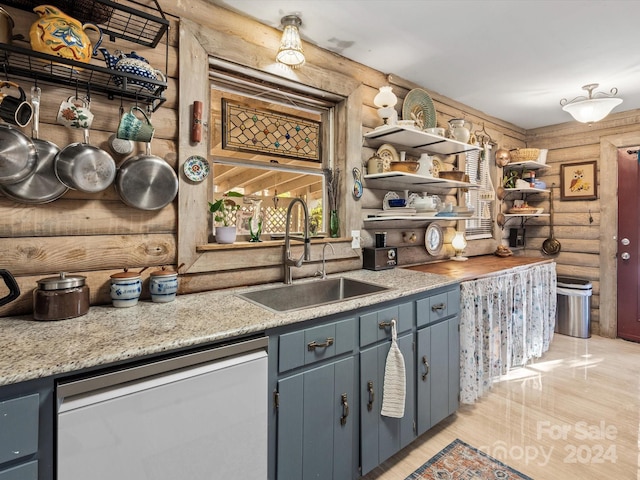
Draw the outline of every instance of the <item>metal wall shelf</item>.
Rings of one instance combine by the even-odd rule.
[[[121,38],[142,45],[155,48],[169,27],[169,22],[165,17],[157,1],[151,0],[153,5],[141,3],[135,0],[120,0],[116,3],[109,0],[53,0],[46,2],[39,0],[3,0],[4,5],[31,12],[37,6],[44,4],[49,4],[57,7],[65,13],[80,20],[82,24],[88,22],[98,25],[104,34],[112,39]]]
[[[49,84],[71,86],[82,92],[101,93],[112,99],[118,97],[135,100],[148,105],[155,112],[166,100],[163,94],[167,87],[166,81],[147,79],[143,79],[152,89],[131,83],[131,79],[140,81],[141,77],[133,74],[118,72],[105,67],[75,61],[30,50],[28,42],[24,42],[25,47],[19,46],[17,40],[10,44],[0,43],[0,74],[32,79]],[[49,4],[78,19],[83,23],[89,22],[97,24],[105,35],[113,41],[118,38],[148,47],[155,48],[168,31],[169,23],[156,0],[150,0],[147,5],[134,0],[120,0],[116,3],[109,0],[52,0]],[[31,12],[34,7],[42,4],[41,0],[5,0],[2,4]],[[116,85],[112,76],[116,74],[122,78],[122,85]],[[165,73],[168,66],[168,43],[165,55]]]
[[[116,85],[113,80],[114,70],[98,66],[57,57],[16,46],[0,43],[0,72],[7,75],[33,79],[37,81],[57,85],[61,84],[77,88],[82,93],[88,90],[92,93],[100,93],[105,94],[110,98],[120,97],[137,100],[150,105],[154,111],[167,100],[162,96],[167,86],[166,82],[148,79],[143,80],[156,87],[152,92],[140,86],[129,83],[127,79],[141,80],[139,76],[121,72],[116,74],[124,79],[122,86]]]

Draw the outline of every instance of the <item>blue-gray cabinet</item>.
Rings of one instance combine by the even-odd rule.
[[[360,373],[361,475],[367,473],[415,439],[415,365],[413,343],[413,326],[415,322],[415,306],[413,301],[404,303],[360,316]],[[390,323],[392,319],[397,321],[398,345],[403,356],[405,364],[406,384],[405,410],[403,418],[393,418],[382,416],[381,411],[386,360],[391,344],[391,330]]]
[[[0,388],[0,480],[48,480],[53,478],[52,467],[53,435],[53,385],[49,378],[4,386]]]
[[[346,480],[359,478],[414,441],[416,437],[455,411],[458,405],[459,371],[458,320],[460,295],[458,284],[448,286],[347,312],[269,330],[269,382],[273,405],[269,426],[269,480],[307,479]],[[391,344],[391,320],[396,320],[399,347],[405,361],[406,389],[404,417],[392,418],[381,415],[386,360]],[[422,378],[428,364],[429,373]]]
[[[459,403],[460,366],[459,343],[459,318],[460,298],[459,289],[445,292],[417,301],[417,347],[416,351],[417,363],[417,434],[420,435],[456,411]]]
[[[275,465],[270,465],[270,477],[280,480],[299,479],[353,479],[358,470],[357,439],[358,426],[356,385],[358,364],[356,354],[356,317],[347,317],[270,337],[270,358],[277,358],[277,366],[269,366],[277,379],[274,386],[273,398],[274,404],[271,425],[276,431],[272,437],[271,458],[275,458]]]

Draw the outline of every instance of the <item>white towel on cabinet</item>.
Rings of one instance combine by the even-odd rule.
[[[391,320],[392,339],[391,346],[386,361],[385,369],[381,415],[389,417],[400,418],[404,416],[406,389],[405,362],[397,343],[397,335],[396,320]]]

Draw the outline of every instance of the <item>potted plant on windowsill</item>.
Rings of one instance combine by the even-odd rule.
[[[235,242],[237,233],[237,212],[241,206],[231,198],[240,198],[245,195],[234,191],[229,191],[223,195],[223,197],[213,202],[208,202],[210,212],[214,214],[214,233],[217,243],[222,244],[230,244]]]

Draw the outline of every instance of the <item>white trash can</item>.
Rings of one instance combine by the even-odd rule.
[[[588,338],[591,336],[590,327],[590,312],[591,306],[592,286],[591,282],[587,280],[568,277],[557,277],[557,300],[555,332],[562,334],[580,338]]]

